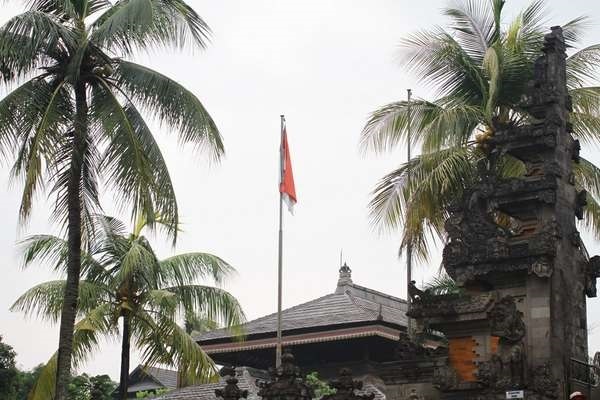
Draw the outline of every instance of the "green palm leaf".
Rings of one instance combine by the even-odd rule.
[[[223,152],[223,143],[219,132],[213,120],[196,96],[179,84],[163,75],[146,67],[133,63],[120,60],[115,71],[116,77],[115,85],[123,90],[131,100],[141,105],[149,114],[154,116],[159,122],[179,133],[179,138],[182,144],[192,144],[203,150],[209,151],[213,160],[218,160]]]
[[[162,279],[161,284],[165,286],[180,285],[187,285],[196,282],[200,279],[212,278],[217,284],[221,283],[234,272],[233,267],[220,258],[211,254],[195,252],[197,253],[189,253],[181,254],[159,261]]]
[[[161,47],[182,47],[190,45],[204,48],[210,31],[208,26],[196,12],[184,2],[180,0],[120,0],[101,16],[92,25],[91,39],[101,47],[115,50],[127,55],[131,55],[136,48],[143,49]]]
[[[535,0],[507,25],[502,19],[504,0],[479,1],[465,0],[446,8],[445,13],[450,19],[448,29],[439,28],[415,33],[402,41],[404,66],[434,88],[439,98],[432,100],[416,99],[410,106],[411,144],[419,144],[421,155],[383,178],[373,192],[369,207],[372,223],[382,229],[402,229],[401,251],[411,245],[418,256],[425,259],[429,250],[428,242],[431,237],[444,238],[445,207],[459,199],[463,191],[476,177],[478,160],[484,160],[489,149],[488,141],[497,131],[525,123],[531,118],[521,109],[521,99],[533,74],[533,62],[539,57],[545,34],[546,14],[543,0]],[[597,143],[600,127],[600,91],[596,85],[600,47],[593,45],[573,53],[567,60],[567,77],[573,108],[570,118],[575,136],[585,143]],[[408,136],[409,119],[408,102],[400,101],[385,106],[372,113],[361,134],[361,147],[366,150],[388,151],[405,142]],[[563,33],[568,47],[575,47],[589,22],[586,17],[579,17],[563,25]],[[496,173],[500,176],[518,176],[524,173],[524,165],[517,160],[502,155]],[[588,163],[579,167],[576,174],[581,186],[595,193],[595,172]],[[592,193],[588,212],[591,219],[587,226],[598,235],[595,211],[597,195]]]

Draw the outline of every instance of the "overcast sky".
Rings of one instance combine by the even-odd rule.
[[[400,297],[405,297],[404,261],[397,258],[398,234],[380,236],[370,227],[366,207],[370,192],[379,178],[405,160],[403,151],[383,156],[361,155],[358,148],[359,134],[369,112],[389,102],[405,98],[407,88],[412,88],[416,97],[427,97],[429,91],[397,65],[398,41],[412,31],[445,23],[440,11],[445,0],[218,0],[190,0],[190,4],[206,19],[215,34],[206,52],[188,53],[159,52],[136,59],[176,79],[196,94],[211,113],[225,138],[226,156],[220,165],[210,166],[194,152],[178,147],[174,136],[162,131],[159,138],[172,175],[184,225],[176,251],[206,251],[221,256],[237,268],[239,275],[225,285],[240,301],[250,319],[276,311],[276,292],[279,114],[286,114],[298,199],[295,216],[285,216],[284,306],[291,306],[334,291],[341,248],[356,283]],[[0,335],[17,350],[19,366],[29,368],[46,361],[58,346],[58,327],[8,311],[8,307],[29,287],[54,277],[42,267],[21,271],[17,241],[29,234],[51,232],[45,196],[39,196],[37,209],[27,227],[18,226],[17,217],[21,185],[9,182],[9,167],[0,166],[0,186],[7,193],[0,200],[4,221],[0,228]],[[563,23],[583,13],[600,23],[600,8],[588,0],[549,0],[551,25]],[[83,370],[94,374],[107,373],[118,378],[119,344],[105,343]],[[590,353],[600,349],[600,302],[589,299]],[[429,265],[420,265],[415,274],[419,283],[437,271],[440,258],[437,254]],[[4,1],[0,7],[0,24],[16,14],[21,7]],[[154,240],[161,256],[168,256],[174,251],[159,237]],[[590,30],[586,43],[600,42],[600,28],[596,23]],[[508,14],[512,15],[529,2],[508,0]],[[590,254],[600,254],[600,245],[584,234]],[[582,153],[598,164],[600,159],[589,147]],[[104,200],[106,212],[115,212],[109,195]],[[132,368],[139,362],[134,356]]]

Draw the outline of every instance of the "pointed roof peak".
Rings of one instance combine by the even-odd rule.
[[[352,270],[350,268],[345,261],[344,264],[340,267],[339,272],[339,277],[337,285],[338,288],[345,286],[350,285],[353,283],[351,277]]]

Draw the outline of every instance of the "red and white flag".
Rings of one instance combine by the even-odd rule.
[[[286,129],[284,126],[283,130],[281,147],[282,157],[281,167],[282,166],[280,187],[279,189],[283,200],[287,205],[289,211],[293,214],[293,208],[297,201],[296,195],[291,161]]]

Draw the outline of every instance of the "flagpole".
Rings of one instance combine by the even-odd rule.
[[[283,239],[282,223],[283,219],[283,193],[279,189],[279,226],[278,249],[278,298],[277,321],[277,332],[276,355],[276,367],[281,366],[282,342],[282,265],[282,255],[283,249],[282,245]],[[283,141],[285,121],[285,116],[281,114],[280,129],[280,186],[283,181],[284,173],[284,156]]]
[[[411,112],[411,104],[412,90],[407,88],[407,158],[408,163],[411,159],[411,122],[412,117]],[[412,244],[409,242],[407,245],[407,259],[406,263],[407,273],[407,302],[410,307],[411,299],[409,294],[410,292],[410,287],[412,280]],[[407,318],[407,333],[409,337],[412,337],[412,323],[411,318]],[[410,185],[411,178],[410,173],[410,167],[408,170],[408,185]]]

